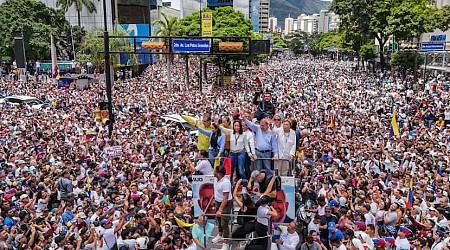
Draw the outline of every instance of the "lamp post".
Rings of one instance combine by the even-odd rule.
[[[109,139],[112,140],[112,135],[114,119],[113,115],[112,106],[112,92],[111,71],[110,64],[109,41],[109,35],[107,27],[107,15],[106,13],[107,9],[106,4],[106,0],[103,0],[104,28],[104,53],[106,81],[107,102],[108,104],[108,114],[109,118],[108,131]]]

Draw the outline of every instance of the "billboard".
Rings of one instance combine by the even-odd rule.
[[[260,14],[259,10],[260,4],[260,0],[251,0],[251,5],[250,16],[251,22],[253,26],[253,31],[255,32],[259,32],[259,20]]]
[[[194,217],[197,217],[205,213],[208,214],[215,214],[214,189],[214,175],[193,175],[192,178],[193,179],[192,186],[192,191],[193,195],[192,200],[194,208]]]
[[[210,7],[218,7],[229,6],[233,6],[233,0],[208,0],[207,2],[207,6]]]
[[[211,12],[203,12],[202,15],[202,34],[200,34],[204,37],[211,37],[212,35],[213,23],[212,19],[213,13]]]
[[[130,36],[149,36],[149,24],[121,24],[122,29],[126,31]],[[137,60],[139,64],[150,64],[150,58],[152,55],[153,59],[152,62],[154,63],[156,60],[156,55],[144,54],[137,54]],[[142,48],[142,42],[148,41],[148,38],[136,38],[136,50],[139,52],[148,52],[150,51]],[[136,56],[134,55],[121,54],[120,58],[121,64],[129,65],[130,58]],[[152,35],[157,31],[157,27],[152,26]],[[133,40],[131,37],[130,40],[133,44]]]

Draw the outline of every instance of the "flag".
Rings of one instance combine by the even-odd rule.
[[[396,113],[395,111],[392,115],[390,131],[390,137],[398,136],[399,134],[399,130],[398,125],[396,119]]]
[[[52,77],[55,78],[56,78],[59,72],[59,69],[57,65],[56,64],[53,70]]]
[[[267,71],[265,71],[265,75],[268,80],[271,81],[273,80],[273,76]]]
[[[182,228],[189,227],[189,228],[193,227],[194,223],[187,223],[180,219],[176,217],[174,217],[176,222],[177,222],[178,226]]]
[[[86,141],[91,141],[97,134],[96,132],[92,131],[88,131],[84,134],[86,134]]]
[[[262,85],[260,84],[262,83],[259,77],[256,77],[255,81],[258,85]]]
[[[221,158],[216,158],[214,161],[214,169],[222,164],[222,165],[226,170],[226,175],[230,175],[231,173],[231,158],[229,157],[225,157]]]
[[[413,193],[412,189],[413,181],[414,180],[410,179],[409,184],[408,195],[408,199],[406,205],[406,207],[407,209],[412,208],[413,204]]]
[[[334,128],[336,126],[335,123],[335,117],[336,116],[332,115],[331,116],[329,127]]]

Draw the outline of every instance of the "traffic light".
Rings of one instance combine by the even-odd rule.
[[[392,42],[394,43],[390,43],[389,46],[389,51],[394,52],[398,51],[399,49],[399,43],[397,42]]]
[[[417,46],[418,45],[413,43],[409,43],[407,44],[402,44],[401,47],[402,50],[414,50],[418,48]]]
[[[103,124],[108,125],[110,121],[109,116],[108,102],[100,102],[98,106],[94,111],[95,115],[97,121],[101,121]]]
[[[163,50],[165,46],[164,42],[142,42],[142,48],[152,50]]]
[[[219,51],[243,51],[243,42],[219,42]]]

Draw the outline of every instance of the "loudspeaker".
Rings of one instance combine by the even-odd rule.
[[[15,37],[14,40],[14,51],[17,68],[26,68],[26,62],[24,45],[22,37]]]
[[[270,52],[270,40],[252,40],[251,43],[251,53],[254,54],[269,54]]]

